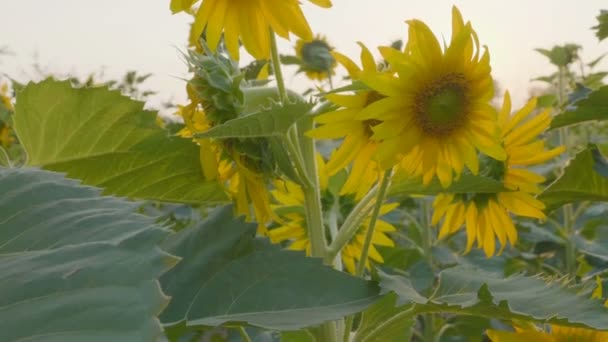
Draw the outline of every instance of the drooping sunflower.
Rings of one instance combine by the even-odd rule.
[[[328,79],[333,75],[335,75],[335,67],[338,65],[331,53],[334,49],[329,43],[326,38],[321,35],[316,35],[313,39],[309,40],[302,39],[298,39],[295,46],[296,56],[299,61],[299,68],[298,72],[304,72],[309,79],[321,81]]]
[[[366,108],[384,97],[374,90],[362,90],[350,95],[342,94],[329,94],[325,96],[327,100],[339,106],[338,110],[325,113],[316,117],[314,121],[323,125],[306,133],[309,137],[317,139],[344,139],[338,148],[333,153],[327,164],[327,174],[332,175],[347,167],[353,161],[349,186],[345,187],[345,191],[352,191],[350,184],[359,182],[365,179],[363,175],[371,169],[375,169],[379,173],[379,167],[373,158],[377,151],[378,142],[372,139],[373,132],[372,128],[382,121],[375,119],[358,119],[358,114]],[[349,58],[337,52],[332,52],[335,57],[347,70],[352,80],[357,80],[362,72],[375,72],[377,68],[376,63],[370,51],[361,43],[361,60],[362,68],[360,68]]]
[[[495,255],[497,238],[500,244],[500,251],[505,248],[507,242],[514,246],[517,240],[517,231],[511,218],[511,214],[530,218],[545,219],[544,204],[534,197],[540,192],[540,185],[545,178],[525,168],[531,165],[539,164],[554,158],[566,149],[562,146],[547,150],[543,140],[538,139],[538,135],[548,128],[551,122],[550,109],[545,110],[537,115],[532,115],[536,106],[537,101],[535,97],[511,117],[510,113],[511,109],[510,97],[507,91],[499,118],[499,124],[502,129],[502,141],[508,157],[503,162],[484,155],[481,159],[482,171],[485,175],[503,183],[504,187],[509,190],[493,194],[440,194],[435,198],[432,223],[436,224],[443,218],[443,223],[440,230],[439,239],[459,230],[462,226],[466,225],[467,241],[466,253],[471,249],[475,241],[488,257]]]
[[[290,181],[276,182],[272,195],[278,203],[274,208],[276,212],[280,217],[280,226],[269,229],[268,236],[273,243],[288,242],[288,249],[297,250],[304,250],[309,256],[311,247],[306,226],[306,220],[303,207],[304,203],[304,194],[300,186]],[[340,226],[359,198],[358,193],[366,194],[369,189],[369,185],[373,182],[362,182],[357,192],[344,193],[341,191],[337,194],[332,192],[329,188],[329,176],[325,168],[325,163],[321,156],[317,156],[323,209],[328,217],[325,224]],[[362,249],[370,220],[369,216],[363,220],[357,232],[341,251],[341,260],[347,272],[354,273],[356,268],[356,264],[360,258]],[[369,251],[369,258],[366,265],[369,269],[369,259],[381,264],[384,260],[374,246],[394,246],[394,242],[386,234],[396,230],[394,226],[380,218],[377,220]],[[379,214],[384,215],[395,209],[399,203],[383,204]],[[341,186],[343,190],[348,180]]]
[[[208,45],[213,49],[217,46],[223,33],[226,46],[232,58],[239,60],[239,39],[243,44],[246,50],[257,59],[266,59],[270,58],[271,42],[270,34],[274,32],[284,38],[289,39],[289,34],[293,33],[300,38],[309,40],[313,38],[312,32],[302,11],[298,0],[203,0],[196,15],[194,24],[193,35],[199,37],[205,28]],[[200,0],[171,0],[171,9],[174,13],[188,10]],[[316,5],[327,8],[331,6],[330,0],[308,0]]]
[[[419,151],[408,168],[416,169],[421,165],[426,185],[436,174],[444,187],[450,186],[454,177],[461,174],[465,165],[475,174],[478,170],[477,150],[503,161],[506,156],[500,144],[496,110],[492,106],[490,102],[494,95],[493,82],[487,48],[482,53],[477,35],[469,22],[465,24],[458,9],[454,7],[452,13],[452,35],[450,43],[443,51],[439,42],[427,25],[418,20],[409,20],[409,39],[403,52],[389,47],[381,47],[380,51],[394,74],[363,71],[360,75],[360,79],[383,97],[367,107],[357,115],[360,120],[377,120],[381,122],[372,127],[373,137],[379,143],[377,157],[384,168],[397,164],[416,147]]]
[[[267,181],[262,173],[253,171],[247,156],[239,154],[235,149],[229,147],[225,141],[217,141],[207,138],[193,138],[193,134],[208,130],[212,125],[206,114],[198,104],[194,102],[186,106],[179,106],[177,114],[184,119],[185,127],[178,133],[181,137],[194,139],[200,148],[200,156],[201,168],[206,179],[219,181],[225,186],[227,194],[233,199],[237,215],[244,215],[246,221],[258,221],[258,234],[266,235],[266,225],[274,216],[270,206],[270,195],[267,189]]]

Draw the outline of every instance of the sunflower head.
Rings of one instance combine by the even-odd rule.
[[[209,120],[214,124],[220,124],[235,118],[243,112],[244,104],[244,97],[242,89],[243,85],[243,76],[237,64],[233,61],[219,53],[213,53],[208,49],[206,45],[202,45],[206,53],[200,53],[193,51],[189,51],[188,60],[191,69],[195,75],[189,83],[188,94],[190,98],[201,104]]]
[[[535,195],[540,192],[540,185],[545,178],[527,169],[528,166],[545,162],[564,152],[564,146],[546,150],[544,141],[539,139],[539,135],[551,124],[550,109],[535,114],[536,99],[532,99],[521,109],[511,116],[511,111],[510,95],[506,92],[499,120],[501,131],[501,140],[507,155],[506,160],[498,160],[489,156],[481,155],[479,161],[480,174],[493,179],[503,184],[505,191],[497,193],[451,194],[438,195],[434,203],[433,225],[443,219],[439,236],[443,238],[457,231],[465,224],[467,235],[467,253],[475,242],[483,249],[488,257],[494,255],[496,248],[496,239],[500,244],[500,252],[509,243],[513,246],[517,240],[517,233],[511,215],[540,219],[546,219],[542,211],[545,207],[543,203],[536,199]]]
[[[240,44],[256,59],[269,59],[271,49],[271,34],[276,34],[284,38],[289,39],[291,33],[303,39],[312,39],[313,35],[308,23],[300,7],[300,1],[296,0],[204,0],[196,11],[194,23],[191,32],[191,37],[199,37],[205,31],[207,40],[212,50],[216,48],[219,42],[223,38],[227,49],[232,58],[238,60]],[[194,4],[200,0],[171,0],[171,10],[175,13],[183,11],[190,11]],[[327,0],[311,0],[312,3],[325,8],[331,7],[331,2]]]
[[[335,67],[338,65],[331,53],[334,48],[331,46],[323,36],[318,35],[311,40],[307,40],[301,39],[297,40],[295,48],[296,54],[299,61],[299,68],[298,72],[304,72],[310,79],[322,81],[335,74]]]
[[[478,151],[498,160],[504,160],[506,156],[500,142],[500,135],[497,123],[497,112],[490,104],[494,94],[488,50],[480,47],[477,35],[469,22],[465,23],[458,9],[453,7],[452,39],[444,49],[426,24],[419,20],[409,20],[409,38],[403,52],[391,47],[381,47],[380,51],[387,63],[390,73],[362,70],[358,78],[383,97],[358,115],[359,119],[375,119],[381,122],[373,127],[372,139],[378,142],[378,160],[384,169],[399,163],[411,174],[424,174],[423,180],[427,185],[436,175],[445,188],[462,173],[465,165],[476,175],[479,168]]]

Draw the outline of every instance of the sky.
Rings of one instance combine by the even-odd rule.
[[[103,72],[105,79],[117,79],[130,70],[154,74],[145,84],[145,88],[159,92],[149,102],[148,107],[158,107],[163,102],[183,103],[186,97],[184,87],[188,74],[181,53],[185,48],[191,18],[184,14],[172,15],[169,9],[169,0],[0,0],[0,48],[6,46],[12,55],[0,56],[0,74],[4,74],[23,82],[40,78],[32,66],[35,62],[45,70],[59,75],[74,74],[83,77],[92,72]],[[356,42],[361,41],[371,48],[389,44],[392,40],[408,38],[406,20],[415,18],[425,21],[440,39],[449,39],[451,30],[451,8],[454,4],[460,9],[465,20],[471,21],[480,38],[481,43],[489,48],[494,77],[503,89],[509,89],[515,106],[523,104],[529,96],[529,89],[543,85],[530,79],[552,73],[553,69],[545,57],[534,51],[534,48],[550,48],[555,44],[576,43],[584,47],[581,54],[583,61],[589,61],[608,51],[608,39],[600,44],[590,27],[595,25],[600,9],[608,9],[608,4],[603,0],[566,1],[562,0],[460,0],[456,1],[436,0],[333,0],[334,6],[330,10],[322,9],[304,1],[303,9],[314,32],[325,34],[336,49],[358,61],[359,49]],[[287,78],[288,88],[301,89],[307,85],[304,77],[291,77]],[[295,40],[278,42],[281,53],[291,54]],[[608,58],[597,69],[608,69]]]

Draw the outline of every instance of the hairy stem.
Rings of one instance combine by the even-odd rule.
[[[378,190],[377,199],[370,218],[370,222],[367,230],[360,258],[357,265],[356,272],[356,276],[362,276],[364,271],[368,256],[371,243],[376,226],[376,222],[379,216],[381,208],[387,192],[390,182],[392,174],[392,169],[386,170],[381,182],[380,186]]]
[[[566,204],[563,208],[563,223],[565,239],[566,259],[566,270],[568,275],[572,277],[576,275],[577,264],[576,257],[576,247],[574,242],[575,228],[575,223],[573,219],[574,217],[572,204]],[[566,101],[566,90],[565,79],[567,71],[565,66],[560,66],[558,74],[558,91],[557,95],[559,108],[562,108]],[[559,128],[559,144],[562,145],[567,146],[568,127]]]
[[[280,98],[281,102],[284,103],[289,99],[287,94],[283,76],[281,66],[276,40],[276,36],[274,32],[270,32],[271,44],[271,55],[273,70],[276,80]]]

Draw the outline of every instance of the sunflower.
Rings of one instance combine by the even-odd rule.
[[[257,59],[269,59],[271,49],[271,33],[274,32],[284,38],[289,39],[289,34],[293,33],[300,38],[310,40],[314,37],[300,7],[299,0],[203,0],[197,13],[195,19],[193,35],[198,38],[206,28],[206,37],[209,44],[214,50],[218,44],[223,32],[226,46],[233,59],[239,60],[239,37],[248,52]],[[171,9],[174,13],[188,10],[200,0],[171,0]],[[331,2],[327,0],[309,0],[314,4],[327,8],[331,6]]]
[[[333,75],[335,75],[335,67],[338,65],[331,53],[334,49],[323,36],[317,35],[312,40],[298,39],[295,46],[296,56],[298,60],[299,68],[298,72],[304,72],[309,79],[321,81],[328,79]]]
[[[304,202],[304,195],[302,189],[295,183],[288,181],[275,182],[275,189],[271,193],[278,203],[275,207],[276,212],[281,218],[279,227],[269,229],[268,236],[273,243],[288,242],[288,249],[303,250],[309,255],[311,247],[307,232],[305,216],[303,208]],[[323,208],[326,215],[331,216],[325,222],[334,222],[338,227],[342,223],[344,218],[348,215],[357,202],[357,193],[367,193],[372,182],[363,182],[356,193],[335,194],[329,188],[330,181],[323,158],[319,154],[317,157]],[[356,264],[361,255],[366,233],[370,222],[370,217],[366,217],[357,232],[341,251],[341,260],[346,270],[351,273],[355,274]],[[396,231],[396,227],[378,218],[369,251],[369,259],[379,263],[385,261],[374,246],[394,246],[394,242],[387,236],[388,232]],[[379,214],[384,215],[395,209],[399,203],[383,204]],[[348,180],[341,186],[343,190]],[[369,260],[365,266],[369,269]]]
[[[601,342],[608,341],[608,332],[582,328],[566,327],[555,325],[551,325],[550,331],[537,330],[533,329],[525,329],[515,328],[515,332],[492,330],[488,330],[487,334],[492,342]]]
[[[235,205],[235,210],[238,215],[244,215],[247,221],[258,221],[258,234],[266,235],[266,223],[270,222],[275,216],[270,207],[270,196],[266,185],[267,181],[263,173],[252,170],[252,163],[246,155],[240,153],[230,144],[230,140],[217,141],[209,138],[197,139],[193,138],[194,133],[204,132],[213,126],[208,117],[197,102],[193,102],[186,106],[179,106],[177,114],[183,118],[185,127],[177,134],[182,137],[194,139],[200,148],[201,169],[206,179],[219,181],[224,185],[227,193],[232,198]],[[196,97],[188,86],[191,99],[196,99]]]
[[[500,145],[499,132],[496,124],[497,114],[490,102],[494,95],[493,83],[487,48],[482,54],[477,36],[469,21],[465,24],[459,11],[455,6],[453,10],[452,35],[450,43],[443,52],[439,42],[427,25],[418,20],[409,20],[409,40],[403,52],[390,47],[381,47],[380,51],[393,74],[363,71],[360,75],[361,80],[380,95],[381,99],[368,106],[357,115],[360,120],[376,120],[381,122],[372,127],[373,138],[379,142],[377,157],[383,167],[395,165],[416,147],[420,150],[412,164],[405,167],[416,169],[421,165],[426,185],[436,174],[444,188],[451,184],[455,173],[457,177],[461,174],[465,165],[476,175],[478,169],[477,150],[503,161],[507,156]]]
[[[369,119],[361,120],[356,117],[368,106],[383,98],[377,91],[363,90],[350,95],[340,94],[326,94],[326,99],[340,107],[340,109],[317,116],[314,121],[323,125],[306,133],[309,137],[317,139],[335,139],[344,138],[338,149],[334,151],[327,165],[327,171],[330,176],[347,167],[353,161],[351,173],[348,184],[344,190],[352,193],[354,185],[367,178],[361,177],[371,169],[375,169],[379,173],[379,168],[373,157],[377,151],[378,142],[372,139],[372,128],[382,122],[376,119]],[[346,68],[351,78],[356,81],[362,72],[373,72],[377,70],[376,63],[371,53],[364,45],[360,43],[362,69],[357,66],[355,62],[336,52],[332,52],[336,59]]]
[[[562,146],[547,150],[544,141],[536,138],[551,124],[550,108],[535,116],[531,115],[536,107],[537,101],[535,97],[511,117],[510,113],[511,106],[509,93],[507,91],[498,121],[502,130],[502,140],[507,156],[506,161],[500,161],[487,156],[480,158],[484,175],[503,183],[504,187],[509,190],[493,194],[440,194],[435,198],[432,223],[436,224],[444,217],[439,235],[439,239],[459,230],[462,225],[466,225],[467,239],[466,253],[470,250],[475,240],[488,257],[495,254],[497,237],[501,247],[500,251],[505,248],[507,241],[513,246],[517,240],[517,233],[510,214],[539,219],[545,219],[544,204],[534,197],[541,191],[539,185],[546,179],[524,167],[545,162],[560,154],[566,149]]]

